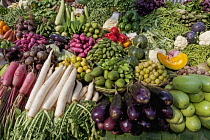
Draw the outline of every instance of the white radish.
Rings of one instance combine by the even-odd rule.
[[[99,93],[96,91],[94,91],[94,94],[92,95],[94,95],[92,99],[92,101],[97,102],[98,102],[99,98],[100,100],[99,96]]]
[[[70,89],[73,88],[74,83],[76,79],[77,72],[76,68],[74,68],[71,73],[64,85],[58,98],[57,104],[55,112],[55,117],[61,117],[63,115],[65,108],[68,98]]]
[[[76,81],[77,84],[75,89],[74,90],[72,97],[72,102],[77,102],[81,91],[83,87],[82,83],[77,80]]]
[[[39,75],[35,84],[32,90],[28,100],[25,106],[25,109],[28,110],[29,110],[34,100],[34,99],[36,96],[38,92],[43,84],[46,77],[46,75],[49,69],[51,63],[51,59],[53,51],[52,49],[50,53],[51,54],[49,54],[47,59],[44,63]]]
[[[93,96],[94,88],[94,83],[92,81],[90,84],[89,82],[88,88],[87,95],[86,93],[85,100],[91,100],[92,96]]]
[[[65,83],[70,75],[72,69],[72,65],[69,65],[62,76],[62,77],[57,86],[56,87],[56,88],[52,94],[43,105],[42,108],[46,110],[50,110],[52,107],[56,102],[58,98],[61,91],[62,90]]]
[[[43,102],[43,104],[51,97],[57,86],[61,79],[61,78],[63,75],[66,69],[66,67],[64,67],[60,74],[59,75],[59,76],[52,86],[49,90]]]
[[[85,86],[85,88],[84,86],[79,94],[78,101],[87,93],[88,87],[89,86]]]
[[[42,104],[47,93],[52,86],[55,81],[56,81],[63,69],[63,65],[60,65],[62,66],[58,66],[60,67],[56,69],[50,77],[42,86],[38,92],[30,108],[27,116],[30,117],[34,117],[39,110]]]
[[[68,98],[67,103],[70,104],[71,104],[72,97],[75,87],[76,83],[75,80],[72,87],[74,88],[71,88],[68,94],[69,95]]]
[[[54,67],[54,66],[55,65],[51,66],[49,70],[45,79],[45,81],[52,75]]]

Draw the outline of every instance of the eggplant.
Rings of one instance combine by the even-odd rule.
[[[161,111],[162,114],[165,119],[171,119],[173,116],[173,111],[171,107],[167,106],[166,106],[162,108]]]
[[[166,106],[169,106],[173,104],[173,97],[170,93],[169,91],[168,93],[168,91],[164,89],[159,87],[152,86],[148,85],[150,86],[146,86],[147,88],[151,93],[156,95],[156,97],[160,99]]]
[[[150,92],[147,88],[140,84],[135,84],[130,87],[130,91],[134,99],[137,103],[147,104],[150,100],[151,93]]]
[[[159,125],[159,129],[163,131],[167,131],[168,130],[170,126],[169,123],[166,122],[166,123],[160,126]]]
[[[131,105],[133,106],[128,106],[127,109],[127,114],[130,120],[135,121],[139,119],[140,115],[140,113],[137,108],[137,105]]]
[[[121,117],[123,113],[123,107],[122,98],[120,94],[115,94],[113,98],[109,109],[109,113],[110,117],[114,120],[119,120]]]
[[[54,40],[56,41],[63,42],[67,42],[67,40],[61,36],[60,35],[56,35],[58,36],[55,36]]]
[[[136,103],[131,94],[132,93],[126,92],[124,95],[124,100],[127,107],[130,106],[132,106]]]
[[[143,132],[143,128],[137,125],[134,125],[133,130],[132,128],[131,134],[134,136],[138,136],[142,134]]]
[[[144,129],[142,130],[149,131],[152,129],[152,123],[148,121],[144,120],[143,120],[139,122],[138,121],[138,125]]]
[[[133,123],[128,119],[120,121],[120,126],[121,130],[125,133],[130,133],[132,131],[133,127]]]
[[[110,117],[108,117],[104,122],[104,130],[109,131],[115,130],[114,129],[116,125],[116,121],[114,120]]]
[[[91,116],[92,120],[97,123],[103,122],[107,117],[107,113],[110,105],[110,101],[106,100],[104,101],[103,101],[97,104],[93,110],[92,109]]]
[[[143,107],[143,111],[147,118],[149,118],[151,120],[155,119],[156,115],[156,111],[155,107],[150,104],[148,104]]]
[[[117,135],[121,135],[125,133],[121,130],[121,129],[119,125],[116,125],[114,129],[114,130],[111,131],[112,134]]]
[[[97,128],[100,130],[104,130],[104,123],[97,123]]]

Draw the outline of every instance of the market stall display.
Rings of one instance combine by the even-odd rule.
[[[81,0],[68,2],[64,0],[44,0],[40,1],[34,0],[22,1],[14,3],[7,7],[0,6],[0,129],[0,138],[4,140],[41,139],[39,140],[78,139],[86,140],[113,139],[148,139],[161,140],[172,139],[176,140],[185,139],[199,140],[198,139],[208,140],[210,136],[210,43],[210,15],[209,11],[210,1],[206,0],[199,1],[195,0],[188,0],[182,3],[173,3],[169,1],[157,0],[130,0],[126,1],[118,0]]]

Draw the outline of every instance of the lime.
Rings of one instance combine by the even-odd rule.
[[[89,31],[86,35],[87,37],[91,37],[92,35],[91,31],[90,33]]]
[[[89,28],[89,32],[93,33],[94,32],[94,28]]]
[[[99,34],[100,32],[100,30],[99,29],[95,29],[95,34]]]
[[[94,34],[93,37],[95,39],[99,38],[98,37],[98,35]]]
[[[84,25],[88,28],[92,27],[91,26],[91,24],[89,23],[87,23]]]

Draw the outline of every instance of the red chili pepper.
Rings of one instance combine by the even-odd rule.
[[[112,33],[108,33],[104,36],[106,37],[109,38],[107,37],[114,36],[114,34]]]
[[[110,33],[114,33],[116,35],[120,34],[119,33],[119,29],[117,27],[113,27],[110,29]]]
[[[113,35],[113,36],[108,37],[109,39],[115,42],[119,41],[118,40],[117,37]]]

